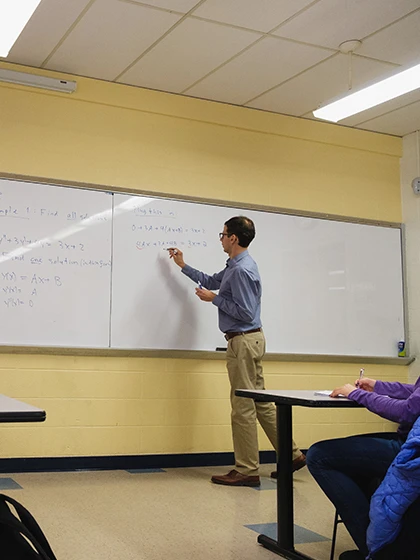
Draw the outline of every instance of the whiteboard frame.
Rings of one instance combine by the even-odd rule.
[[[57,346],[52,347],[16,346],[10,346],[0,345],[0,354],[16,354],[78,356],[152,358],[173,359],[210,360],[219,360],[226,361],[225,351],[179,350],[168,350],[132,349],[63,347]],[[263,361],[280,362],[302,362],[325,363],[344,363],[367,364],[400,365],[407,366],[415,361],[415,357],[407,357],[403,358],[395,357],[368,356],[317,354],[268,353],[264,355]]]
[[[146,196],[161,199],[224,207],[233,205],[237,208],[272,213],[342,222],[400,229],[401,233],[402,287],[404,322],[404,331],[408,334],[408,307],[406,299],[407,289],[406,259],[405,252],[405,228],[404,224],[397,222],[377,220],[349,216],[254,204],[229,200],[195,197],[170,193],[132,189],[115,185],[107,185],[34,176],[4,173],[0,172],[0,179],[38,183],[51,186],[63,187],[100,192],[124,194],[138,196]],[[21,345],[17,346],[0,345],[0,353],[12,353],[107,356],[175,358],[184,359],[224,359],[224,352],[217,351],[151,350],[147,349],[127,350],[108,348],[103,349],[54,346],[50,347],[37,347]],[[358,363],[369,363],[393,365],[408,365],[416,359],[409,356],[403,358],[396,357],[331,355],[327,354],[303,354],[267,353],[263,359],[267,361],[296,361]],[[410,347],[406,346],[407,355]]]
[[[223,199],[215,199],[200,197],[194,197],[187,195],[179,195],[171,193],[132,189],[115,185],[107,185],[91,183],[73,182],[67,180],[51,179],[43,177],[30,176],[0,173],[0,179],[5,179],[43,184],[51,186],[61,187],[76,188],[84,190],[92,190],[114,194],[113,193],[142,196],[162,199],[225,207],[234,207],[240,209],[246,209],[258,211],[302,217],[317,218],[326,220],[359,224],[369,225],[399,229],[403,229],[403,224],[399,222],[385,221],[326,213],[307,211],[303,210],[247,203]]]

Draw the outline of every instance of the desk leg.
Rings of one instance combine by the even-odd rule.
[[[274,540],[264,535],[259,535],[258,542],[270,550],[289,560],[313,560],[308,556],[303,554],[295,550],[294,545],[294,528],[293,495],[292,454],[292,407],[289,405],[276,404],[277,416],[277,428],[278,446],[277,469],[278,474],[277,483],[277,541]]]

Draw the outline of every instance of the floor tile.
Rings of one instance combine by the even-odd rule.
[[[260,477],[261,486],[257,487],[253,487],[254,490],[260,490],[258,491],[265,490],[276,490],[277,488],[277,484],[276,480],[270,478],[264,477]]]
[[[9,490],[22,489],[22,486],[17,483],[11,478],[0,478],[0,490]]]

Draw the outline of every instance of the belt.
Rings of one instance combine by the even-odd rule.
[[[257,329],[246,330],[248,331],[234,332],[226,332],[225,335],[224,334],[226,340],[229,340],[237,336],[248,334],[252,333],[261,332],[262,329],[260,328],[255,328]]]

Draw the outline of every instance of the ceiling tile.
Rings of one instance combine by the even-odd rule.
[[[411,105],[406,106],[382,116],[365,123],[361,124],[359,128],[389,134],[393,134],[399,136],[404,136],[420,129],[420,101]]]
[[[414,65],[420,62],[420,10],[410,15],[366,39],[356,53],[370,56],[383,60],[391,61],[405,66]]]
[[[209,76],[187,91],[188,95],[210,99],[214,99],[231,103],[242,104],[258,95],[306,69],[331,55],[332,51],[274,38],[266,37],[233,60]]]
[[[208,0],[194,11],[194,15],[210,19],[221,22],[266,32],[272,29],[314,1],[312,0],[284,0],[280,1],[266,0]]]
[[[180,92],[190,85],[258,39],[260,35],[256,33],[227,27],[217,24],[197,20],[187,19],[175,29],[121,77],[120,82],[173,92]]]
[[[338,49],[339,44],[345,41],[353,39],[361,39],[389,24],[419,7],[419,0],[339,0],[320,0],[307,10],[278,28],[274,34],[285,37]]]
[[[346,55],[337,54],[313,68],[249,103],[246,106],[299,116],[303,115],[331,99],[348,92],[348,60]],[[357,88],[369,81],[382,77],[385,73],[389,73],[392,68],[389,64],[353,55],[353,87]]]
[[[56,46],[63,36],[85,8],[91,0],[43,0],[26,26],[11,50],[7,59],[8,61],[33,66],[40,66]]]
[[[110,80],[114,79],[148,47],[183,16],[177,15],[117,0],[102,0],[93,5],[47,63],[46,68],[58,70]]]
[[[162,8],[179,12],[186,13],[199,3],[199,0],[129,0],[135,2],[137,1],[142,4],[146,4],[152,6]]]
[[[420,63],[420,0],[81,0],[43,0],[5,60],[34,67],[43,67],[64,72],[147,87],[282,113],[313,118],[311,111],[321,104],[347,92],[348,72],[348,58],[335,52],[342,41],[356,38],[363,39],[363,44],[353,57],[353,87],[357,88],[406,67]],[[420,89],[341,122],[345,125],[399,135],[420,128],[417,115],[420,102]]]

